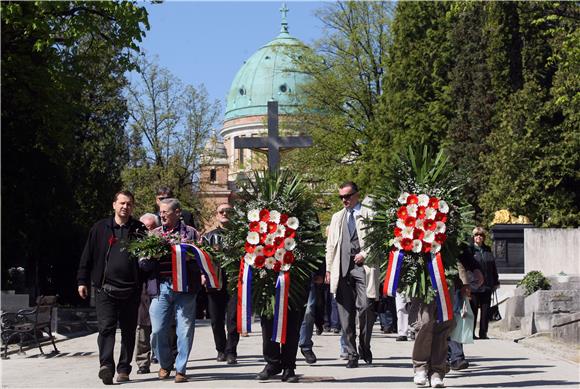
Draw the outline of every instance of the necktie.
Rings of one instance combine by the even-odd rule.
[[[347,224],[350,236],[352,237],[356,229],[356,227],[354,217],[354,209],[349,209],[348,212]]]

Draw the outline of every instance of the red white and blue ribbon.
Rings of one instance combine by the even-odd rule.
[[[404,253],[402,250],[392,250],[389,254],[389,258],[386,275],[383,287],[383,295],[388,296],[394,297],[396,295],[400,274],[401,268],[403,263]]]
[[[271,341],[285,344],[286,340],[288,307],[288,298],[290,286],[290,274],[286,270],[279,273],[276,285],[275,312],[274,310],[273,331]]]
[[[211,258],[207,252],[192,244],[185,245],[191,247],[195,258],[199,267],[203,272],[206,276],[210,287],[218,289],[221,287],[220,282],[216,268],[213,264]]]
[[[237,321],[237,331],[241,334],[246,334],[251,332],[251,319],[252,311],[251,307],[252,289],[251,290],[252,282],[252,271],[249,265],[244,261],[243,256],[240,263],[240,270],[238,280]]]
[[[442,322],[450,320],[453,318],[453,309],[449,291],[445,276],[443,263],[440,252],[431,256],[431,261],[427,261],[427,266],[430,276],[432,285],[436,292],[437,312],[437,321]]]
[[[187,251],[187,245],[171,245],[172,261],[172,287],[173,291],[178,292],[188,292],[187,264],[187,260],[188,256]]]

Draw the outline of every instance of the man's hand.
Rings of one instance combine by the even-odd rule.
[[[359,253],[360,254],[356,254],[354,258],[354,263],[357,265],[361,265],[363,264],[365,259],[363,255]]]
[[[206,286],[207,282],[207,280],[206,276],[202,274],[201,277],[201,284],[202,286]]]
[[[460,292],[463,297],[467,298],[471,298],[471,289],[469,285],[465,285],[461,288]]]
[[[326,284],[330,284],[330,272],[327,271],[325,275],[325,282]]]
[[[318,275],[313,278],[313,283],[319,285],[323,283],[324,282],[324,278],[322,276]]]
[[[79,295],[82,299],[86,299],[88,295],[88,290],[86,286],[84,285],[79,285],[78,287],[78,291]]]

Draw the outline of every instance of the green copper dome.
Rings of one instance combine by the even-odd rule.
[[[235,76],[227,98],[227,104],[224,121],[242,117],[267,114],[267,101],[278,100],[280,114],[292,113],[303,101],[300,95],[300,85],[308,80],[308,75],[298,72],[290,56],[301,55],[299,54],[308,48],[299,40],[289,35],[287,24],[283,16],[282,30],[276,38],[261,48],[247,60]]]

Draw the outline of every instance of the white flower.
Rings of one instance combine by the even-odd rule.
[[[270,221],[275,223],[279,223],[280,221],[280,216],[281,216],[280,212],[276,211],[277,210],[273,210],[271,211],[270,212]]]
[[[448,213],[449,211],[449,207],[447,203],[445,201],[441,200],[439,202],[439,211],[442,213]]]
[[[404,229],[406,226],[403,220],[401,219],[397,219],[396,224],[397,227],[401,229]]]
[[[299,224],[299,222],[297,218],[295,217],[291,217],[289,218],[288,219],[286,225],[290,228],[294,230],[295,230],[298,228]]]
[[[260,233],[267,233],[268,231],[267,223],[262,221],[259,222],[260,228]]]
[[[280,224],[279,224],[275,233],[275,237],[284,237],[285,235],[286,227]]]
[[[275,257],[278,261],[282,261],[285,253],[286,253],[286,250],[281,248],[279,249],[277,249],[275,253]]]
[[[263,247],[262,245],[258,245],[258,247],[257,245],[254,251],[254,255],[257,257],[258,256],[262,256],[263,254]]]
[[[395,239],[394,237],[393,244],[396,248],[397,246],[397,249],[402,250],[402,247],[400,241],[401,241],[401,237],[396,237]]]
[[[262,279],[266,277],[267,273],[268,272],[264,269],[260,269],[259,273],[258,273],[260,278]]]
[[[244,260],[248,265],[253,266],[254,264],[255,254],[251,254],[247,253],[244,257]]]
[[[406,238],[413,239],[413,235],[414,229],[413,227],[406,227],[402,229],[402,233],[401,234],[403,238]]]
[[[420,194],[418,197],[418,205],[421,206],[426,207],[428,204],[429,200],[429,196],[425,194]]]
[[[435,254],[439,252],[441,249],[441,245],[435,241],[431,243],[431,253]]]
[[[291,264],[284,264],[281,266],[281,270],[283,271],[287,271],[291,268]]]
[[[421,251],[422,247],[422,243],[421,240],[415,239],[412,243],[412,251],[416,253],[422,252]]]
[[[272,245],[274,242],[275,237],[274,234],[268,234],[266,237],[265,241],[265,245]]]
[[[410,193],[404,192],[399,196],[398,201],[401,204],[405,204],[407,203],[407,199]]]
[[[247,236],[247,242],[254,245],[259,243],[260,239],[260,237],[258,233],[256,232],[249,232]]]
[[[423,223],[424,223],[423,219],[417,219],[415,223],[415,228],[423,229]]]
[[[276,262],[275,258],[271,257],[266,257],[265,261],[265,265],[264,266],[268,269],[272,270],[275,262]]]
[[[294,249],[296,245],[295,240],[292,238],[286,238],[284,241],[284,248],[288,251],[290,251]]]
[[[436,223],[436,228],[435,232],[438,233],[445,233],[446,229],[446,224],[440,221],[439,221],[437,222]]]
[[[425,211],[425,218],[427,219],[431,219],[431,220],[435,219],[436,214],[437,212],[434,208],[428,207]]]
[[[251,209],[253,210],[248,211],[247,217],[250,222],[259,221],[260,219],[260,210],[256,209]]]
[[[426,243],[430,243],[434,242],[435,234],[433,231],[425,231],[425,233],[423,239]]]
[[[406,207],[408,215],[412,217],[417,217],[417,211],[418,207],[417,204],[409,204],[411,205],[407,205],[407,207]]]

